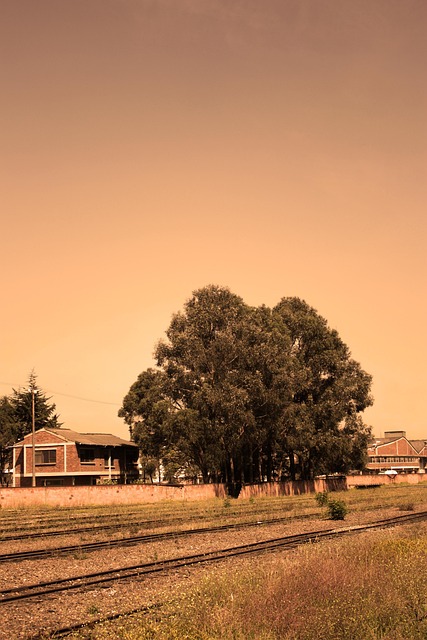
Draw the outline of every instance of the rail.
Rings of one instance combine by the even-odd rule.
[[[324,539],[359,533],[380,528],[390,527],[422,521],[427,519],[426,511],[380,520],[369,524],[315,531],[289,536],[282,537],[220,550],[130,566],[124,567],[72,577],[7,589],[0,592],[0,604],[25,600],[26,599],[44,596],[71,590],[84,589],[105,583],[126,580],[132,578],[138,578],[193,565],[210,562],[216,562],[238,556],[261,553],[283,549],[291,549],[303,544],[318,542]]]

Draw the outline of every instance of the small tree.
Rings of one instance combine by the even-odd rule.
[[[0,485],[7,485],[9,480],[9,475],[7,472],[7,468],[11,465],[12,451],[11,447],[16,440],[18,430],[18,426],[16,422],[12,405],[8,397],[6,396],[0,398]]]
[[[4,396],[0,398],[0,483],[5,485],[9,479],[5,469],[11,464],[12,446],[26,435],[32,431],[33,401],[34,394],[34,415],[35,429],[46,427],[60,427],[61,423],[59,422],[55,404],[49,402],[50,398],[38,387],[36,374],[32,371],[29,376],[26,388],[13,389],[12,396]]]
[[[33,401],[34,397],[34,412],[35,430],[45,427],[50,427],[57,428],[61,426],[58,414],[56,414],[56,404],[48,402],[52,399],[47,396],[37,384],[37,377],[33,370],[29,376],[27,386],[23,388],[13,389],[13,393],[9,400],[12,410],[13,419],[16,426],[16,440],[19,440],[32,431]]]

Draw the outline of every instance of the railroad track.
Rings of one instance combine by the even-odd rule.
[[[79,526],[71,528],[68,525],[67,529],[55,529],[54,526],[36,531],[28,531],[28,527],[22,529],[18,528],[14,529],[10,536],[5,532],[0,537],[0,542],[6,542],[60,536],[103,531],[108,530],[124,529],[130,527],[158,528],[171,523],[178,524],[194,520],[201,520],[201,516],[179,516],[181,517],[145,520],[140,518],[117,522],[110,522],[115,517],[110,517],[108,522],[98,523],[89,526]]]
[[[352,535],[376,529],[419,522],[427,519],[427,511],[393,517],[364,525],[354,526],[323,530],[266,540],[261,542],[238,546],[220,550],[130,566],[92,573],[65,579],[60,579],[7,589],[0,592],[0,605],[32,598],[38,598],[77,589],[89,589],[96,585],[153,575],[160,572],[168,572],[197,564],[222,561],[234,557],[252,554],[256,554],[283,549],[289,550],[303,544],[317,542],[329,538],[336,538],[346,535]]]
[[[138,510],[120,513],[108,514],[85,514],[75,513],[54,515],[53,513],[48,513],[42,512],[32,517],[27,517],[23,518],[19,517],[4,516],[0,518],[0,525],[4,527],[14,529],[18,523],[21,531],[38,525],[42,522],[48,521],[53,526],[65,526],[73,522],[77,521],[82,524],[86,522],[92,523],[97,522],[108,521],[112,519],[117,519],[125,517],[134,517],[143,515],[142,510]]]
[[[204,517],[199,514],[182,516],[170,518],[154,519],[145,520],[132,518],[125,521],[111,522],[112,519],[118,518],[121,516],[99,516],[98,518],[106,519],[105,523],[97,519],[96,524],[90,525],[89,521],[86,526],[69,527],[73,520],[65,521],[66,529],[56,529],[54,525],[35,531],[33,528],[30,532],[27,527],[10,527],[11,531],[9,536],[7,530],[3,528],[3,532],[0,536],[0,542],[9,542],[23,540],[29,540],[47,537],[56,537],[77,534],[124,529],[133,526],[157,528],[172,523],[177,524],[194,520],[199,521],[205,519],[211,520],[217,517],[224,517],[224,513],[215,513]],[[313,513],[309,515],[295,516],[288,515],[287,519],[294,517],[299,519],[312,516]],[[256,511],[256,516],[262,517],[263,511]],[[84,518],[80,524],[85,525]],[[271,512],[271,510],[264,510],[264,512]],[[0,527],[3,522],[0,519]]]
[[[58,512],[52,510],[48,511],[37,511],[33,516],[29,515],[15,514],[0,515],[0,526],[16,530],[19,523],[19,530],[24,531],[29,528],[40,525],[40,523],[48,521],[52,526],[66,526],[76,521],[81,524],[88,522],[89,524],[105,522],[132,517],[144,518],[142,517],[147,514],[147,509],[141,508],[112,512],[106,512],[97,514],[88,512],[82,509],[78,510],[71,509],[61,507]],[[162,518],[165,519],[176,517],[176,510],[172,511],[162,511]],[[200,517],[200,514],[195,514],[188,517]]]
[[[38,531],[34,531],[30,532],[26,529],[21,532],[17,530],[11,535],[4,535],[0,536],[0,542],[35,539],[39,538],[60,536],[76,534],[96,532],[108,530],[114,530],[121,529],[133,526],[147,527],[152,526],[162,526],[163,521],[155,520],[146,521],[146,520],[131,520],[125,522],[96,524],[92,526],[84,526],[59,530],[55,529],[46,529]],[[184,518],[179,519],[184,521]],[[164,522],[171,522],[169,520]]]
[[[72,518],[64,520],[63,518],[57,521],[49,519],[49,524],[42,527],[37,527],[38,524],[30,521],[25,526],[21,527],[8,523],[7,527],[3,527],[3,533],[0,537],[0,542],[16,540],[30,539],[48,536],[58,536],[109,529],[124,528],[137,525],[144,526],[162,526],[162,524],[172,522],[182,522],[194,519],[200,519],[200,516],[192,516],[166,517],[161,520],[157,518],[151,519],[143,519],[140,512],[131,512],[124,515],[108,515],[97,516],[93,518],[89,517],[84,517]],[[77,522],[78,526],[70,527]],[[8,528],[12,534],[8,536]],[[59,526],[68,528],[58,529]],[[0,519],[0,526],[4,523]],[[36,526],[37,530],[33,531]]]
[[[258,527],[263,525],[278,524],[285,521],[289,523],[289,517],[284,517],[267,520],[244,522],[193,529],[188,529],[141,535],[102,541],[83,543],[58,547],[41,549],[19,552],[14,552],[0,555],[0,563],[33,559],[37,559],[50,556],[62,554],[70,554],[78,552],[87,552],[99,550],[105,548],[123,546],[132,546],[138,544],[143,544],[192,535],[211,533],[234,530],[243,528]],[[297,519],[304,519],[304,515]]]
[[[50,631],[48,636],[50,640],[64,638],[68,637],[71,633],[79,631],[83,629],[87,630],[95,627],[100,624],[113,621],[121,618],[143,613],[144,614],[148,614],[160,609],[165,606],[166,603],[157,603],[152,605],[148,605],[130,610],[124,613],[121,612],[102,617],[94,620],[63,627]],[[27,640],[46,640],[46,631],[44,630],[35,635],[31,635]],[[173,601],[169,601],[170,604]]]

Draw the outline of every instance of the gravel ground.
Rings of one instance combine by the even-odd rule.
[[[87,573],[220,549],[303,532],[345,527],[403,514],[394,508],[372,512],[350,513],[344,522],[335,523],[324,519],[291,520],[288,524],[265,525],[232,531],[201,534],[130,547],[106,549],[90,553],[78,552],[73,555],[25,561],[0,565],[0,589],[79,575]],[[107,584],[104,588],[97,587],[83,592],[75,591],[20,602],[1,605],[0,640],[15,640],[35,638],[43,629],[47,631],[77,623],[87,621],[164,601],[178,595],[180,587],[187,586],[207,571],[202,565],[191,568],[184,568],[168,574]],[[69,537],[66,541],[55,539],[55,546],[75,543]],[[19,544],[19,550],[32,548],[23,541]],[[9,551],[2,544],[1,553]],[[38,540],[37,548],[42,547],[42,541]]]

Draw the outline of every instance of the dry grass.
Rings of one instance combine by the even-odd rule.
[[[20,525],[20,520],[49,523],[51,518],[62,518],[75,522],[80,517],[89,519],[97,516],[126,517],[131,512],[135,516],[139,513],[143,519],[166,520],[171,517],[193,518],[207,522],[219,521],[223,523],[249,517],[266,519],[285,515],[293,517],[321,514],[323,510],[316,500],[316,494],[305,494],[297,496],[260,497],[245,499],[211,499],[197,502],[175,501],[163,501],[153,504],[146,504],[69,508],[57,508],[35,507],[17,510],[0,509],[0,525],[6,526],[6,519],[13,517],[13,525]],[[403,510],[416,510],[417,505],[425,504],[427,497],[427,482],[423,485],[390,485],[373,489],[347,491],[330,493],[328,497],[345,501],[351,511],[369,511],[393,507]]]
[[[125,620],[115,625],[113,636],[125,640],[377,640],[425,640],[427,636],[427,593],[424,577],[427,571],[427,532],[424,524],[410,529],[388,530],[301,548],[290,556],[265,556],[255,567],[246,562],[238,571],[211,571],[195,589],[184,594],[179,604],[175,603],[158,619],[137,618]],[[83,637],[100,639],[111,636],[111,628],[106,627]]]

